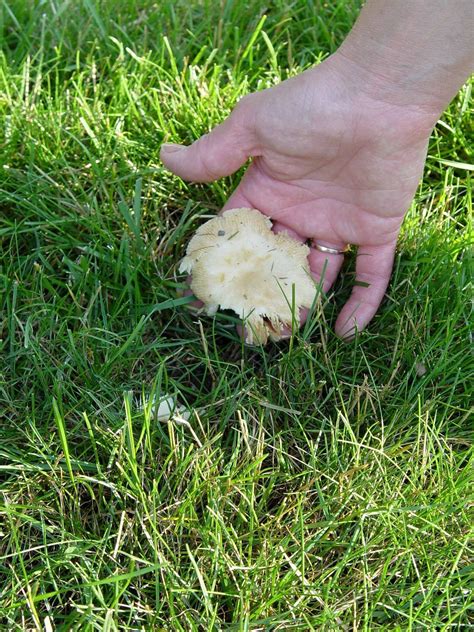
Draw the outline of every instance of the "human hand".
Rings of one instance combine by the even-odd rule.
[[[163,145],[160,158],[169,169],[186,180],[208,182],[233,173],[251,157],[253,161],[223,209],[246,207],[255,208],[272,217],[275,231],[286,231],[300,241],[312,240],[309,261],[312,274],[326,292],[336,279],[343,262],[343,255],[322,253],[314,244],[342,250],[349,244],[357,245],[356,281],[349,299],[338,316],[335,327],[337,335],[347,337],[364,328],[374,315],[383,299],[390,277],[397,238],[404,215],[410,204],[422,174],[430,132],[437,118],[436,113],[422,107],[408,105],[385,90],[378,90],[379,77],[371,85],[365,72],[358,78],[356,69],[336,53],[320,65],[270,89],[249,95],[240,102],[226,121],[188,147]]]

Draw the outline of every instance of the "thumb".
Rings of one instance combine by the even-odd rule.
[[[228,118],[221,124],[189,146],[185,146],[174,144],[163,144],[160,153],[160,157],[164,165],[171,171],[184,179],[199,182],[209,182],[231,174],[241,167],[254,152],[253,148],[254,142],[251,124],[251,116],[244,117],[241,109],[238,105]]]

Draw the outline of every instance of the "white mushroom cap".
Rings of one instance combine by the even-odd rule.
[[[188,245],[186,254],[178,270],[192,274],[191,288],[196,297],[204,303],[204,308],[210,316],[220,308],[232,310],[246,321],[246,342],[250,344],[258,343],[266,344],[268,337],[277,341],[282,338],[282,329],[291,327],[294,318],[299,325],[299,308],[310,308],[315,298],[315,286],[310,274],[308,260],[309,248],[283,233],[276,234],[271,231],[272,223],[268,217],[253,209],[242,208],[229,210],[207,222],[198,229]]]

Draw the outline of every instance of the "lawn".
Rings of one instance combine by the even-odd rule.
[[[161,141],[190,142],[224,118],[241,95],[273,84],[317,62],[336,49],[356,17],[360,2],[191,0],[0,0],[0,395],[0,630],[15,630],[465,630],[474,625],[472,520],[473,482],[472,386],[474,379],[472,300],[472,85],[464,86],[432,134],[424,177],[401,232],[392,280],[382,307],[368,329],[348,344],[335,337],[331,326],[352,285],[354,254],[349,257],[340,279],[302,331],[286,342],[263,349],[243,346],[229,316],[196,316],[177,295],[184,282],[176,268],[192,233],[205,217],[216,213],[242,174],[210,185],[185,184],[161,167],[158,155]],[[182,409],[169,420],[158,415],[157,400],[170,395]]]

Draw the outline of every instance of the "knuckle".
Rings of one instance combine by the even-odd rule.
[[[255,107],[255,101],[256,95],[252,94],[248,94],[239,99],[239,100],[234,107],[231,113],[231,119],[232,119],[245,127],[252,120]]]

